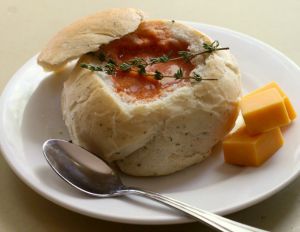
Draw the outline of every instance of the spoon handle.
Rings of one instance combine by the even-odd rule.
[[[197,219],[207,225],[213,228],[217,231],[226,232],[266,232],[268,231],[249,226],[223,217],[203,210],[195,208],[184,203],[180,202],[176,200],[154,192],[142,190],[137,188],[128,188],[125,192],[140,195],[147,197],[177,209]]]

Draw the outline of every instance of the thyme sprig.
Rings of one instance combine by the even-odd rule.
[[[176,80],[183,79],[192,79],[196,81],[209,80],[218,80],[216,79],[203,79],[200,74],[194,72],[189,76],[185,76],[181,67],[172,75],[165,75],[157,69],[153,72],[147,72],[145,67],[160,63],[166,63],[168,62],[182,59],[186,62],[191,62],[191,60],[197,56],[216,51],[221,50],[228,50],[228,47],[219,47],[219,41],[215,41],[209,44],[204,42],[203,45],[204,51],[193,53],[189,51],[178,51],[178,57],[170,58],[170,55],[163,55],[159,57],[153,57],[148,60],[143,59],[145,58],[136,57],[118,65],[115,61],[110,58],[107,58],[105,53],[101,51],[98,55],[99,60],[102,62],[106,62],[105,65],[100,66],[91,64],[81,63],[80,67],[87,69],[91,71],[102,71],[110,75],[114,75],[117,71],[128,72],[135,72],[141,75],[153,77],[156,80],[161,80],[164,78],[175,78]]]
[[[154,78],[156,80],[162,80],[164,78],[175,78],[177,80],[187,79],[191,79],[196,81],[209,80],[219,80],[214,78],[206,79],[202,78],[200,75],[194,72],[193,72],[191,76],[183,76],[183,72],[181,68],[179,68],[174,75],[163,75],[160,71],[156,70],[152,73],[146,73],[145,76],[149,76]]]
[[[111,59],[110,58],[104,66],[100,66],[91,64],[81,63],[80,66],[82,68],[89,69],[87,70],[94,71],[103,71],[110,75],[111,75],[115,74],[117,65],[117,64]]]

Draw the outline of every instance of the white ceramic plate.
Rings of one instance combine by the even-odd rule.
[[[122,197],[111,199],[97,199],[84,195],[63,182],[52,170],[45,161],[41,150],[43,141],[50,138],[69,138],[61,116],[60,107],[60,95],[63,81],[68,74],[68,70],[54,76],[45,72],[37,65],[35,56],[19,69],[10,81],[2,94],[0,106],[0,132],[1,144],[4,156],[11,167],[20,178],[33,189],[46,198],[64,207],[77,212],[94,217],[112,221],[141,224],[166,224],[186,222],[190,220],[182,214],[154,202],[138,197]],[[240,210],[263,200],[283,188],[296,177],[299,172],[300,162],[300,126],[298,118],[290,127],[284,129],[285,145],[269,160],[261,168],[244,168],[232,166],[224,163],[221,150],[217,148],[212,156],[204,162],[172,175],[164,177],[150,178],[136,178],[124,177],[124,183],[159,192],[197,207],[224,215]],[[264,43],[245,35],[218,27],[194,23],[186,23],[203,31],[213,38],[219,40],[222,46],[229,46],[239,62],[242,74],[242,80],[245,91],[250,91],[272,80],[277,81],[291,99],[298,112],[300,112],[300,105],[296,104],[300,98],[300,70],[295,64],[282,54]]]

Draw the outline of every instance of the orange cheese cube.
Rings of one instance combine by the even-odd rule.
[[[224,156],[225,162],[232,164],[246,166],[258,166],[265,162],[272,155],[283,145],[284,141],[281,132],[280,128],[276,128],[266,132],[256,135],[249,135],[246,130],[245,125],[232,134],[227,136],[223,142],[223,146]]]
[[[271,88],[259,92],[255,94],[251,94],[243,97],[240,103],[242,113],[247,129],[250,134],[255,134],[267,131],[290,123],[290,119],[286,108],[284,100],[279,93],[277,89]]]
[[[284,98],[283,96],[284,101],[289,117],[291,121],[295,119],[296,118],[297,114],[295,110],[292,105],[291,101],[290,100],[286,95]]]
[[[275,81],[269,83],[264,86],[253,91],[247,95],[246,96],[252,95],[263,91],[269,89],[274,88],[278,90],[279,94],[283,97],[286,108],[289,116],[290,120],[294,120],[295,119],[297,115],[295,110],[292,105],[290,100],[284,92]]]

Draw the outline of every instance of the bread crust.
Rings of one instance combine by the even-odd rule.
[[[38,62],[45,70],[52,71],[58,70],[69,61],[77,58],[84,54],[98,50],[100,46],[136,30],[139,25],[144,18],[144,13],[140,10],[129,8],[117,8],[101,11],[81,19],[71,24],[60,31],[49,41],[38,57]]]
[[[80,63],[96,63],[97,59],[90,55],[82,56],[69,79],[65,82],[62,97],[62,106],[63,116],[73,142],[80,145],[111,162],[116,162],[122,171],[128,174],[138,176],[152,176],[167,175],[204,160],[211,152],[212,147],[222,139],[233,126],[238,113],[238,103],[241,90],[240,77],[238,66],[229,51],[218,51],[209,55],[204,63],[200,60],[195,59],[196,70],[205,78],[219,79],[215,81],[204,81],[176,89],[166,96],[149,102],[138,101],[134,103],[129,103],[123,100],[113,89],[107,75],[101,72],[97,73],[80,68]],[[212,41],[206,35],[184,25],[167,21],[161,21],[169,26],[174,35],[187,40],[191,43],[190,50],[197,51],[202,48],[203,42]]]

